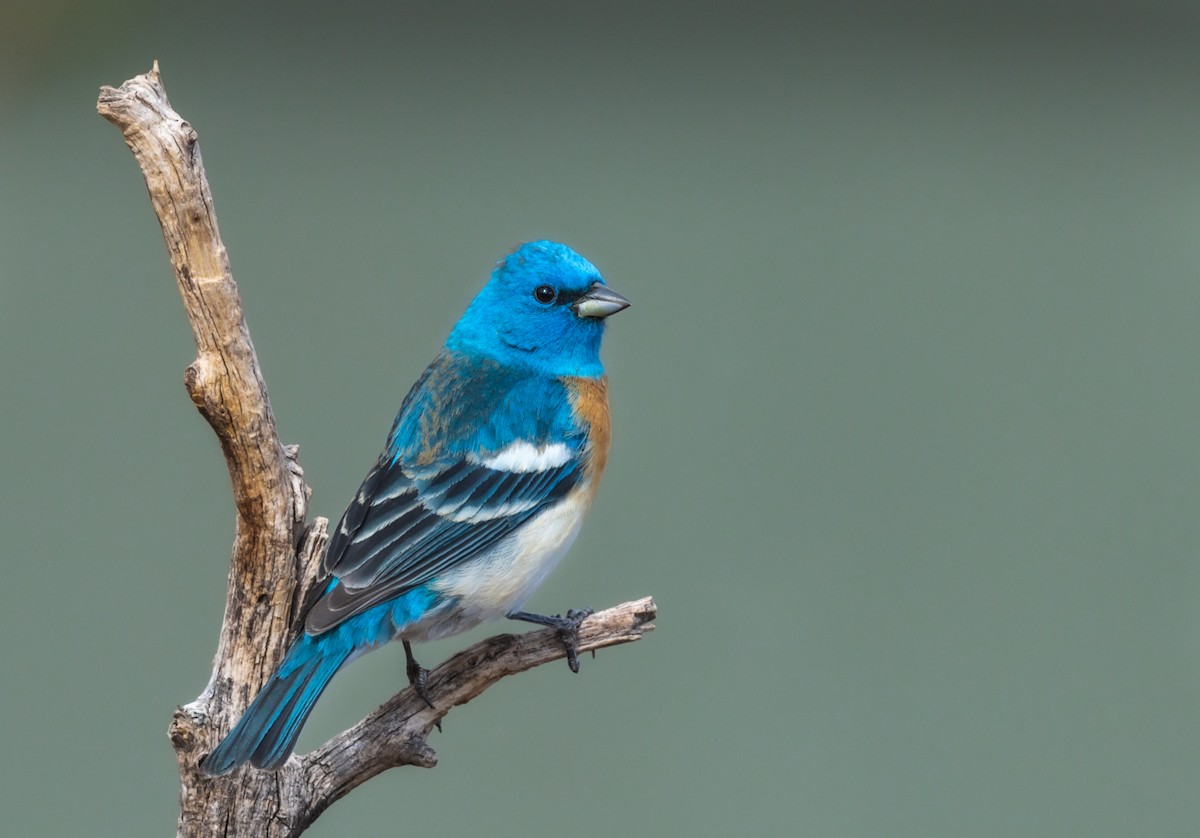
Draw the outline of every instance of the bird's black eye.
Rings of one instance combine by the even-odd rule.
[[[540,285],[534,291],[534,297],[539,303],[548,304],[553,303],[557,296],[557,291],[552,286],[546,285]]]

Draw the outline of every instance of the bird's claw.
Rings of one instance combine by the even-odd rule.
[[[566,648],[566,665],[570,666],[572,672],[580,672],[580,655],[575,648],[580,640],[580,627],[586,619],[596,612],[592,609],[570,609],[566,614],[566,621],[569,627],[561,628],[557,631],[563,637],[563,644]],[[595,650],[592,650],[592,657],[595,658]]]
[[[569,609],[566,616],[554,615],[554,626],[558,631],[564,645],[566,652],[568,666],[573,673],[577,673],[581,670],[577,649],[579,628],[584,620],[595,612],[590,608],[583,609]]]
[[[578,636],[579,629],[583,621],[594,613],[594,609],[586,608],[581,610],[570,609],[563,620],[564,625],[558,629],[567,653],[567,662],[570,669],[573,673],[579,673],[580,665],[577,652]]]
[[[507,614],[509,618],[552,628],[557,630],[565,647],[568,665],[572,672],[578,673],[580,668],[577,650],[579,628],[584,620],[595,612],[592,608],[570,609],[565,617],[558,614],[551,616],[540,615],[527,612],[514,612]]]
[[[436,709],[429,694],[427,686],[429,671],[419,665],[412,665],[416,662],[411,662],[407,667],[407,674],[410,684],[414,689],[418,695],[430,709]]]
[[[403,641],[406,657],[406,673],[410,684],[417,694],[432,711],[437,709],[433,703],[427,687],[429,670],[423,667],[416,661],[411,648],[411,644],[407,641]],[[442,730],[441,721],[439,720],[434,723],[440,733]]]

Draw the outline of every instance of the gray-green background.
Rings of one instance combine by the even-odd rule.
[[[1184,3],[977,5],[612,3],[192,4],[54,2],[5,7],[0,26],[0,480],[0,831],[7,835],[167,835],[175,826],[176,774],[165,731],[172,709],[204,687],[220,617],[233,515],[218,447],[180,385],[193,348],[143,183],[117,132],[93,113],[97,88],[161,64],[172,102],[198,129],[221,223],[284,441],[300,443],[316,514],[337,517],[381,446],[396,406],[497,258],[520,240],[551,236],[576,246],[636,305],[612,321],[604,353],[611,380],[616,443],[603,489],[576,549],[529,605],[546,612],[655,594],[661,627],[643,643],[587,659],[578,677],[559,664],[506,682],[448,717],[437,769],[390,771],[332,807],[311,834],[438,835],[1187,836],[1200,823],[1200,530],[1200,378],[1200,15]],[[403,686],[402,650],[389,648],[353,665],[333,683],[300,744],[309,749]],[[473,639],[459,638],[423,652],[431,664]]]

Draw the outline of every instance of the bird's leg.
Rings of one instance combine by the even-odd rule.
[[[402,640],[406,658],[406,672],[410,685],[414,688],[418,695],[427,705],[431,709],[436,709],[428,693],[427,682],[429,671],[420,665],[416,660],[413,654],[409,640]],[[440,723],[438,725],[440,731]]]
[[[594,613],[593,609],[588,608],[580,610],[570,609],[565,617],[558,615],[548,616],[519,611],[510,613],[506,616],[510,619],[522,621],[553,628],[558,631],[566,649],[568,665],[572,672],[578,673],[580,668],[577,652],[578,632],[580,626],[584,619]]]

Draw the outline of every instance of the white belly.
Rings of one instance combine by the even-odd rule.
[[[420,626],[419,635],[410,639],[431,639],[464,631],[482,622],[502,618],[522,605],[567,552],[577,536],[590,499],[590,493],[582,486],[572,491],[559,503],[539,514],[478,558],[471,560],[440,577],[429,586],[436,591],[457,600],[456,606],[434,624]]]

